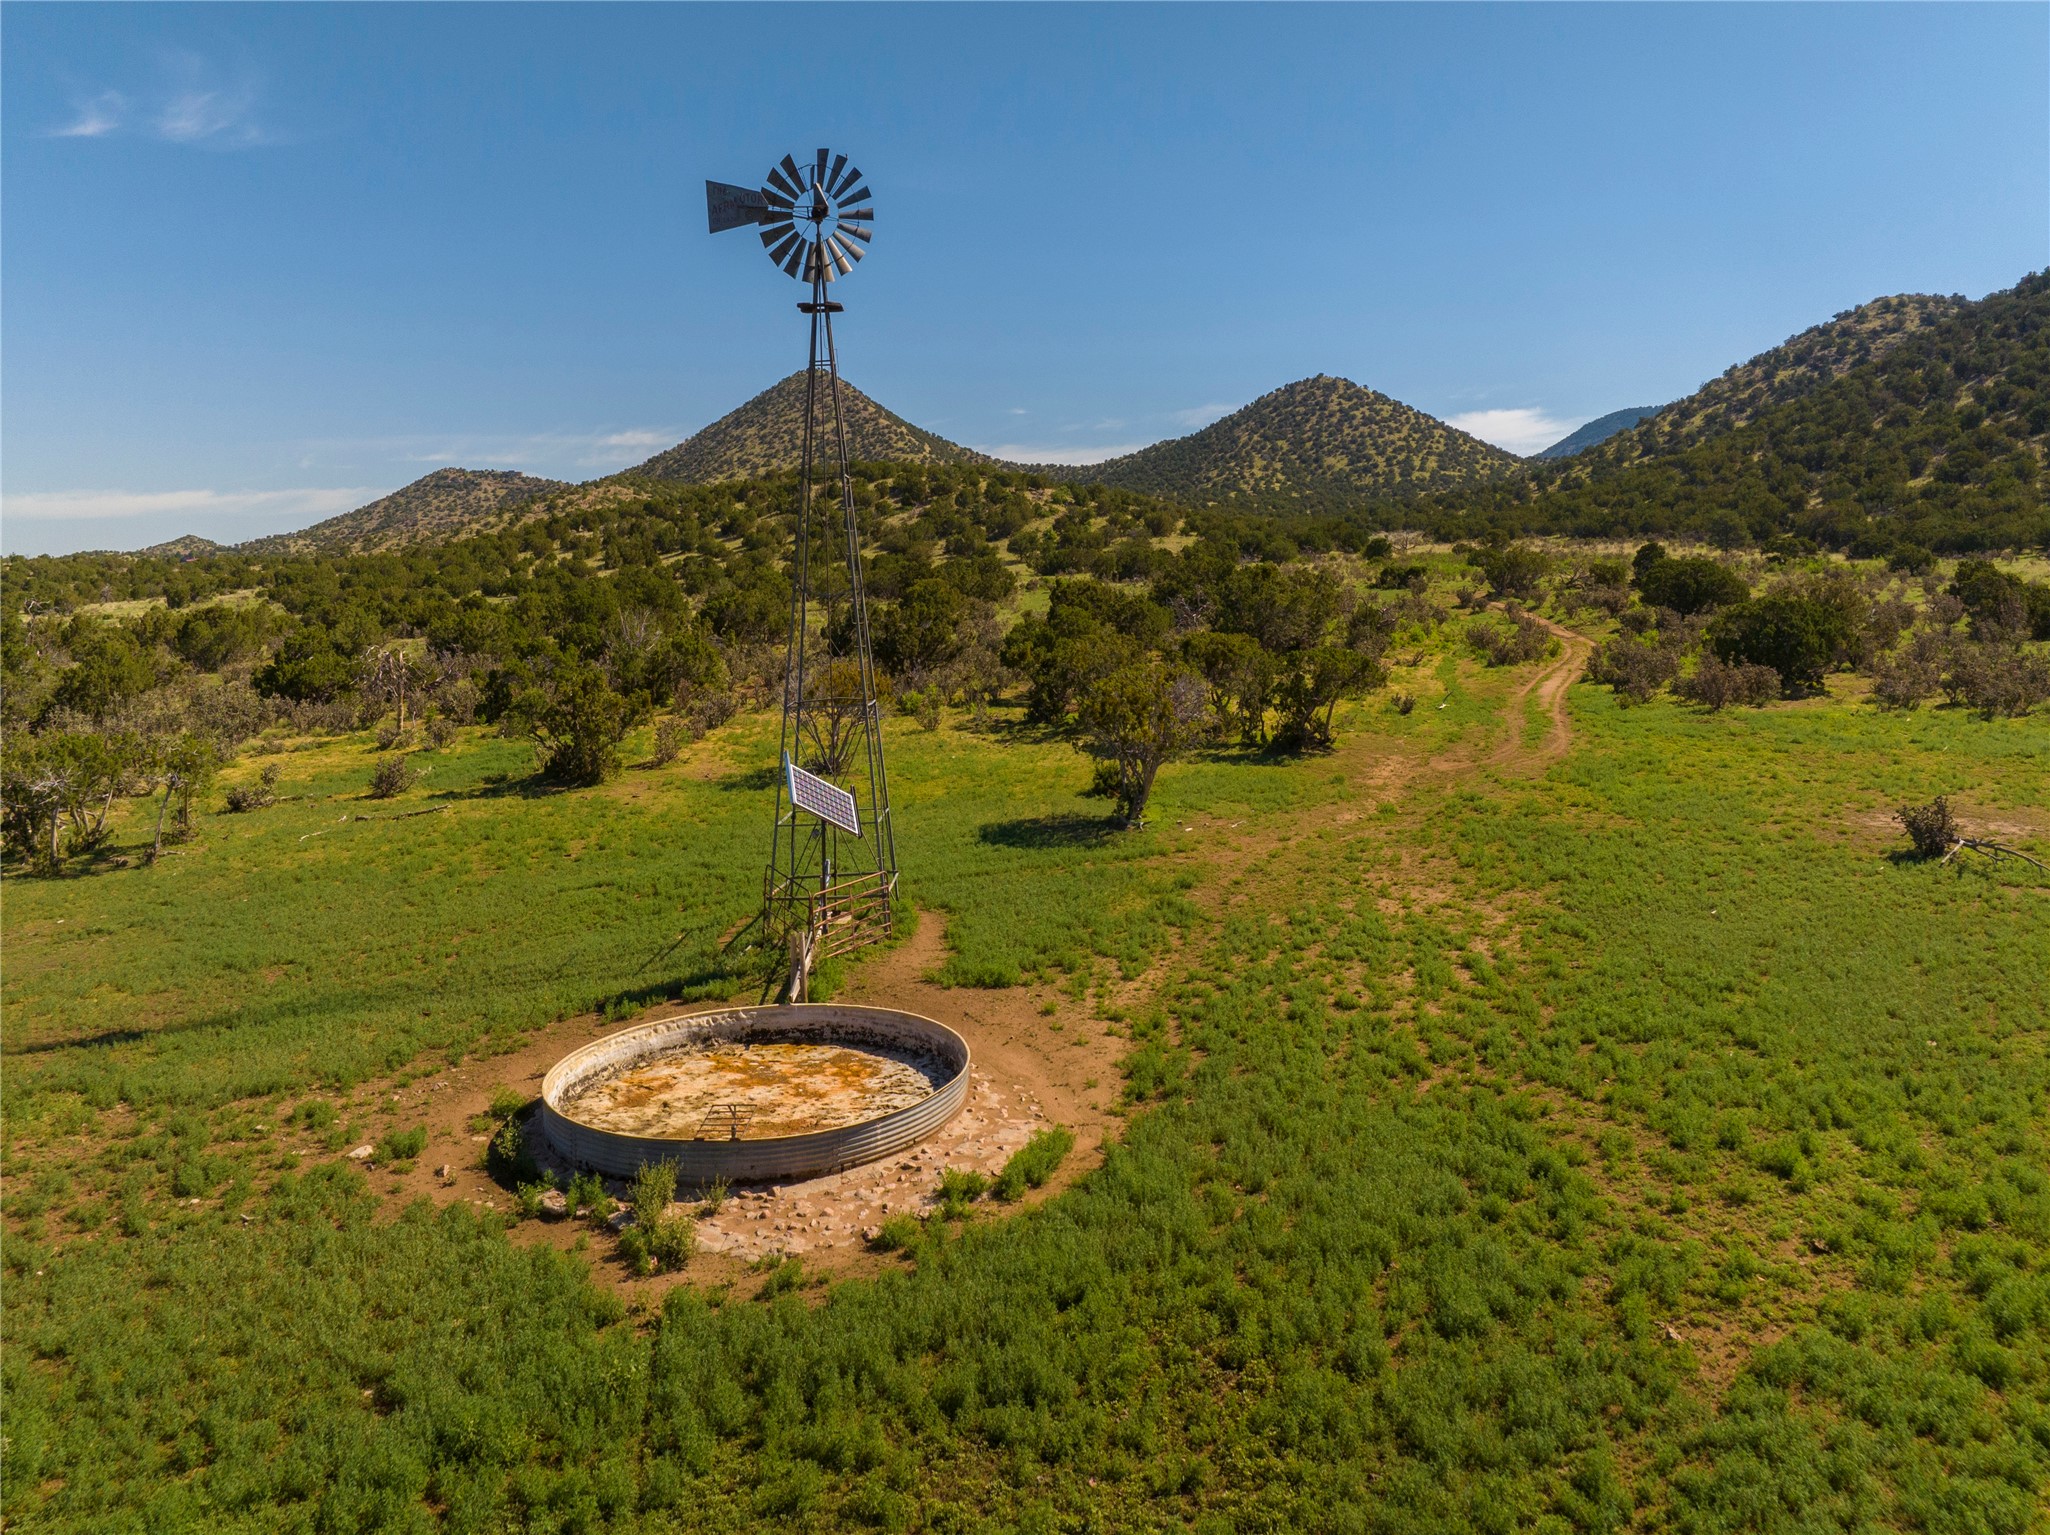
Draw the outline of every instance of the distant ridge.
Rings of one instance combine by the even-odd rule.
[[[1541,460],[1568,457],[1592,447],[1656,414],[1660,407],[1634,407],[1611,412],[1588,422],[1557,442],[1530,457]]]
[[[1517,472],[1520,459],[1390,397],[1342,378],[1320,375],[1283,386],[1197,432],[1092,466],[1033,466],[1050,476],[1129,489],[1197,505],[1232,502],[1288,507],[1395,498],[1498,479]]]
[[[627,472],[695,484],[709,484],[756,477],[794,468],[801,462],[807,380],[801,369],[681,442]],[[941,464],[980,464],[998,467],[1000,462],[917,427],[875,402],[843,378],[840,383],[840,403],[848,434],[850,454],[856,459]]]
[[[239,552],[262,556],[372,552],[416,543],[444,541],[478,530],[478,524],[540,495],[567,487],[565,483],[507,470],[473,470],[449,467],[437,470],[370,504],[296,532],[259,538],[237,546]]]
[[[197,535],[186,535],[143,548],[135,552],[138,557],[182,561],[201,557],[207,555],[227,552],[229,547]]]

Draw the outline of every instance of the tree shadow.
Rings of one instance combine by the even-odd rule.
[[[13,1047],[7,1053],[14,1056],[39,1054],[67,1050],[81,1050],[110,1047],[139,1042],[157,1037],[163,1030],[124,1028],[106,1030],[84,1037],[52,1039]]]
[[[986,729],[980,733],[987,739],[1006,745],[1057,744],[1071,739],[1061,726],[1019,718],[992,717]]]
[[[572,792],[567,786],[549,782],[537,773],[519,778],[509,777],[490,779],[469,788],[431,791],[423,797],[429,800],[447,802],[511,799],[535,800]]]
[[[714,780],[715,787],[726,792],[759,791],[774,788],[780,778],[776,768],[770,764],[739,772],[726,774]]]
[[[1122,823],[1115,818],[1090,816],[1069,812],[985,824],[977,829],[976,840],[985,845],[1031,850],[1084,847],[1101,844],[1115,837],[1122,829]]]

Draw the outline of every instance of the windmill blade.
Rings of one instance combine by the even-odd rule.
[[[843,169],[847,164],[848,157],[843,153],[834,157],[831,169],[827,178],[826,189],[830,195],[836,195],[836,189],[841,184],[841,177]]]
[[[779,266],[784,264],[785,258],[791,254],[792,249],[802,238],[794,230],[786,228],[782,233],[780,242],[769,250],[770,259]],[[765,234],[763,238],[765,243],[772,239],[771,235]]]
[[[822,246],[830,256],[832,264],[839,275],[846,275],[851,269],[852,263],[836,240],[829,236]]]
[[[874,218],[874,209],[870,207],[846,208],[838,214],[838,218],[844,222],[872,222]]]
[[[856,185],[861,181],[862,173],[858,167],[850,166],[843,176],[836,174],[833,185],[827,190],[838,199],[845,189]]]
[[[716,233],[749,224],[762,223],[770,214],[762,193],[754,189],[707,180],[706,186],[709,232]]]
[[[872,231],[864,225],[851,224],[843,221],[839,226],[837,232],[844,236],[848,236],[865,243],[872,239]]]
[[[778,164],[797,195],[802,195],[806,187],[802,171],[790,155],[786,154]]]
[[[827,148],[822,147],[817,150],[812,185],[822,188],[826,185],[826,171],[829,152]]]
[[[792,199],[772,190],[765,188],[762,193],[763,200],[771,208],[787,212],[793,210],[795,205]]]
[[[841,203],[856,203],[865,202],[871,199],[873,195],[869,188],[863,186],[857,191],[851,192],[836,200]],[[849,180],[859,179],[857,175]]]
[[[778,168],[772,168],[768,173],[766,179],[767,185],[795,199],[801,195],[801,188],[796,184],[793,165],[791,176],[787,176]],[[784,162],[789,163],[787,155]]]
[[[866,252],[857,244],[836,233],[832,238],[834,250],[846,259],[849,264],[858,263]]]
[[[810,242],[800,236],[794,242],[786,258],[780,264],[785,273],[793,278],[799,277],[800,265],[806,260]]]
[[[793,224],[787,216],[777,215],[775,220],[761,231],[760,238],[765,247],[772,246],[792,232]]]

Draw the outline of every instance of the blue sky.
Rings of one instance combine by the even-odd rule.
[[[953,439],[1011,456],[1087,460],[1189,430],[1293,378],[1339,373],[1527,452],[1600,412],[1678,397],[1728,366],[1841,309],[1890,291],[1988,292],[2046,264],[2050,230],[2050,13],[2044,5],[1065,7],[7,6],[0,63],[1,540],[10,552],[135,546],[185,531],[236,540],[341,512],[447,462],[588,479],[674,443],[803,362],[797,294],[748,233],[705,234],[701,180],[754,181],[779,155],[832,144],[868,168],[879,208],[874,255],[839,291],[848,377],[898,412]]]

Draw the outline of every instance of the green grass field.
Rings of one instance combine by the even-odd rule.
[[[373,757],[362,739],[316,742],[282,757],[285,806],[205,820],[197,843],[163,864],[7,884],[6,1513],[21,1530],[1812,1530],[2024,1531],[2044,1527],[2050,1464],[2050,882],[2026,867],[1903,862],[1891,808],[1941,792],[2040,857],[2050,838],[2050,726],[1941,709],[1894,717],[1834,699],[1715,716],[1573,688],[1569,753],[1496,771],[1485,754],[1507,732],[1534,746],[1546,721],[1504,712],[1517,680],[1444,649],[1405,674],[1416,712],[1355,709],[1334,756],[1294,762],[1220,756],[1166,769],[1147,832],[1107,835],[1084,761],[1059,742],[892,725],[892,771],[910,899],[948,914],[948,981],[1145,978],[1124,1061],[1128,1119],[1100,1166],[1047,1204],[931,1228],[884,1277],[822,1286],[678,1287],[641,1312],[565,1257],[464,1208],[388,1211],[346,1162],[286,1150],[277,1127],[295,1103],[504,1048],[553,1017],[744,988],[717,945],[756,899],[768,738],[752,720],[600,791],[533,795],[515,747],[468,736],[404,799],[358,800]],[[339,819],[448,806],[404,821]]]

